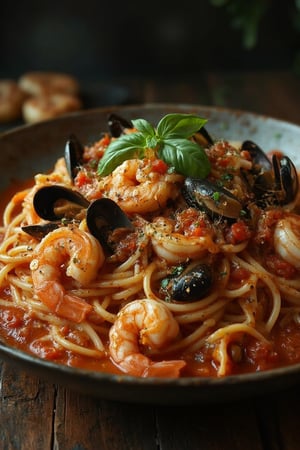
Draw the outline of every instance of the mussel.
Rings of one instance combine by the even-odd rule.
[[[210,135],[205,127],[202,127],[198,132],[193,135],[193,139],[201,146],[205,147],[209,147],[214,144],[214,140],[213,139]]]
[[[112,250],[108,244],[108,236],[114,229],[123,228],[134,230],[134,226],[122,209],[112,200],[108,198],[102,198],[92,202],[87,210],[86,217],[87,225],[90,231],[108,251]]]
[[[124,129],[130,128],[128,129],[133,128],[133,126],[131,122],[120,116],[115,113],[111,113],[108,118],[108,126],[112,137],[120,137],[122,133],[123,135]]]
[[[78,170],[80,166],[83,162],[83,158],[84,148],[76,136],[72,134],[66,143],[64,156],[67,169],[69,175],[72,181],[74,180],[77,174]]]
[[[282,186],[284,193],[284,202],[289,203],[296,199],[299,187],[299,180],[297,170],[290,158],[283,156],[279,161],[277,157],[277,162],[279,166],[280,178]],[[275,168],[275,161],[273,161],[274,170]]]
[[[241,202],[228,190],[217,185],[207,180],[203,180],[195,178],[187,177],[184,182],[182,190],[182,194],[189,206],[204,210],[212,217],[224,217],[230,219],[236,219],[240,217],[243,206]]]
[[[285,156],[280,157],[274,153],[271,160],[267,156],[258,145],[251,141],[244,141],[241,146],[241,150],[246,150],[250,153],[253,163],[253,168],[249,171],[243,171],[242,173],[250,191],[254,193],[256,203],[261,207],[265,207],[271,205],[285,205],[291,202],[295,199],[298,192],[299,186],[297,170],[289,157]]]
[[[63,219],[72,219],[85,208],[89,206],[89,201],[77,191],[58,185],[48,185],[50,186],[45,186],[39,189],[34,196],[33,203],[34,209],[40,218],[50,221],[55,221]]]
[[[40,218],[49,221],[41,224],[23,226],[22,230],[37,239],[41,239],[56,228],[62,225],[62,222],[66,222],[74,220],[78,216],[89,206],[89,201],[77,191],[58,185],[42,186],[35,194],[33,200],[33,206],[35,211]]]
[[[108,251],[111,251],[108,241],[109,233],[118,228],[125,228],[130,230],[134,230],[134,226],[128,217],[118,205],[114,201],[107,198],[103,198],[90,202],[78,192],[72,189],[57,185],[51,185],[40,188],[35,194],[33,201],[34,208],[39,217],[49,222],[41,224],[24,226],[23,231],[38,239],[42,239],[45,235],[59,226],[72,221],[81,220],[85,217],[87,225],[90,231]]]
[[[197,265],[191,264],[186,267],[182,266],[177,267],[173,275],[163,280],[161,284],[161,294],[165,296],[168,301],[191,302],[199,300],[206,296],[209,292],[213,283],[213,272],[211,267],[206,263],[198,263]]]
[[[266,154],[261,148],[259,145],[254,142],[250,140],[245,140],[242,144],[241,146],[241,150],[247,150],[249,153],[251,157],[253,167],[252,171],[256,173],[260,173],[263,169],[264,172],[273,170],[272,169],[272,164],[270,160]]]
[[[41,240],[49,233],[53,231],[59,227],[59,222],[46,222],[48,223],[40,224],[23,226],[22,229],[25,232],[36,239]]]

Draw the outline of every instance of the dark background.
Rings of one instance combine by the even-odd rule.
[[[69,72],[84,81],[112,80],[121,76],[179,78],[209,70],[262,70],[277,69],[297,70],[298,53],[299,49],[298,14],[295,1],[278,1],[258,0],[251,2],[247,0],[219,0],[223,5],[218,7],[213,4],[215,0],[181,1],[178,5],[173,1],[154,0],[141,2],[136,0],[124,2],[114,1],[53,1],[29,0],[17,3],[5,0],[2,4],[0,15],[0,78],[9,77],[17,78],[24,72],[34,70],[51,70]],[[266,9],[259,24],[256,44],[247,49],[243,41],[243,29],[232,27],[233,18],[232,7],[239,3],[258,5],[259,1],[265,3]]]

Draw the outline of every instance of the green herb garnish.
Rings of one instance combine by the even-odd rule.
[[[161,159],[171,167],[175,168],[176,172],[186,176],[201,178],[205,178],[210,172],[210,163],[203,147],[189,139],[203,127],[207,120],[191,114],[168,114],[162,118],[155,129],[149,122],[144,119],[138,119],[131,121],[134,127],[138,131],[129,134],[123,135],[110,143],[98,165],[98,175],[105,176],[109,174],[117,167],[126,160],[136,158],[144,158],[150,148],[155,153],[157,158]]]
[[[213,199],[216,203],[219,202],[220,198],[220,192],[217,191],[213,193],[212,196]]]
[[[233,178],[233,174],[229,173],[226,173],[221,176],[222,180],[227,181],[231,181]]]

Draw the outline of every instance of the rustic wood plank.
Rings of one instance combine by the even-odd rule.
[[[55,388],[51,385],[42,382],[35,376],[21,372],[14,367],[4,363],[2,367],[1,376],[0,418],[0,438],[1,448],[6,450],[51,449],[53,418],[53,408],[55,396]]]
[[[277,400],[279,394],[275,393],[267,396],[259,397],[256,401],[256,406],[255,408],[260,431],[263,444],[265,450],[281,450],[286,447],[282,447],[282,441],[281,436],[279,430],[279,423],[277,411]]]
[[[97,449],[102,450],[131,450],[135,449],[144,450],[152,450],[156,448],[155,435],[156,437],[155,413],[153,407],[118,403],[98,400],[60,387],[58,391],[56,411],[54,427],[54,448],[57,450],[72,450],[76,449],[93,450]]]
[[[161,408],[157,410],[158,420],[158,436],[161,449],[186,450],[192,449],[215,450],[219,449],[226,450],[263,450],[262,444],[254,407],[252,402],[239,402],[222,404],[204,405],[187,406],[179,408]]]
[[[300,431],[299,420],[300,416],[299,412],[300,396],[300,390],[299,386],[294,386],[294,387],[283,393],[278,396],[273,397],[277,397],[276,404],[277,421],[276,425],[281,445],[280,449],[289,450],[298,450],[300,447]]]

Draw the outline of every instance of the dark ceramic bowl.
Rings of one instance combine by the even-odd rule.
[[[166,113],[177,112],[194,113],[209,119],[206,127],[210,134],[215,137],[237,140],[252,139],[266,151],[273,149],[282,149],[300,167],[299,143],[300,139],[300,128],[296,125],[274,119],[245,112],[205,106],[166,104],[150,104],[141,106],[112,107],[80,112],[51,121],[21,127],[0,135],[0,165],[1,169],[0,190],[5,189],[13,180],[28,179],[38,172],[46,171],[53,167],[54,161],[63,154],[65,143],[71,133],[75,133],[82,143],[92,142],[99,137],[101,132],[107,130],[107,115],[114,110],[128,119],[145,118],[155,125]],[[143,379],[122,375],[112,375],[68,367],[43,360],[16,349],[0,341],[0,356],[14,364],[21,370],[27,370],[35,373],[51,382],[59,383],[81,392],[105,399],[130,402],[156,404],[171,404],[175,405],[226,401],[271,392],[291,386],[300,381],[300,364],[284,368],[251,374],[232,376],[218,379],[200,378],[166,379]]]

